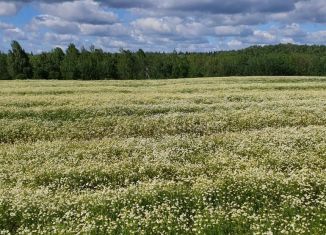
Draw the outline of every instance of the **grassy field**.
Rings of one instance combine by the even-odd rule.
[[[184,234],[326,234],[326,78],[282,77],[265,78],[255,77],[243,78],[212,78],[148,81],[0,81],[0,234],[28,233],[41,234]]]

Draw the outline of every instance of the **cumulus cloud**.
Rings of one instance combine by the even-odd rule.
[[[67,44],[74,42],[78,42],[78,36],[70,34],[59,34],[46,32],[44,36],[44,40],[58,46],[58,45]]]
[[[214,28],[215,34],[218,36],[223,36],[227,37],[234,36],[239,36],[243,37],[254,34],[253,33],[253,31],[250,27],[246,26],[218,26]]]
[[[39,30],[40,27],[43,27],[60,34],[64,34],[71,33],[78,34],[80,31],[78,24],[77,24],[73,22],[67,21],[61,18],[55,16],[47,15],[39,15],[34,18],[29,26],[29,27],[35,31]]]
[[[4,16],[15,15],[19,10],[21,6],[21,4],[17,2],[13,1],[12,2],[4,1],[0,1],[0,16]]]
[[[105,48],[114,50],[120,47],[126,47],[130,49],[144,48],[148,50],[169,51],[175,49],[195,51],[208,51],[224,49],[238,49],[255,44],[298,43],[314,43],[325,44],[325,31],[317,29],[326,22],[326,7],[325,0],[177,0],[166,0],[162,1],[154,0],[36,0],[20,0],[0,1],[0,17],[18,14],[19,10],[27,4],[33,3],[41,15],[36,15],[23,26],[18,27],[8,22],[0,22],[0,32],[7,38],[20,38],[30,40],[26,35],[25,31],[32,32],[45,40],[45,44],[63,45],[73,41],[80,45],[91,43]]]
[[[306,42],[308,42],[310,44],[326,44],[326,30],[322,30],[322,31],[313,32],[308,34],[306,37],[307,38]]]
[[[101,37],[110,36],[122,37],[128,35],[129,35],[129,31],[123,24],[119,23],[111,25],[101,25],[85,24],[81,24],[80,27],[81,33],[84,35],[93,36],[97,36]]]
[[[22,29],[18,28],[9,28],[4,31],[4,37],[6,41],[13,40],[28,40],[28,38],[26,34]]]
[[[108,9],[102,9],[99,3],[91,0],[84,0],[82,1],[67,2],[57,3],[51,3],[47,2],[40,5],[42,11],[48,14],[56,16],[66,20],[80,23],[97,24],[112,24],[117,22],[117,16],[112,12],[106,10]]]
[[[299,1],[297,2],[295,11],[291,12],[291,14],[289,14],[289,17],[294,20],[304,22],[309,22],[326,23],[326,5],[324,0],[309,0],[305,1]]]
[[[0,21],[0,30],[4,30],[16,28],[13,24],[11,24],[5,23]]]
[[[25,31],[20,28],[15,26],[15,25],[3,22],[0,21],[0,33],[1,31],[3,35],[2,39],[7,42],[7,41],[16,40],[28,40],[27,33],[26,35]]]
[[[187,11],[194,12],[194,11],[215,13],[222,14],[230,14],[250,12],[250,13],[259,12],[283,12],[293,10],[295,6],[293,0],[286,0],[288,1],[280,0],[244,0],[240,1],[210,0],[200,0],[202,1],[194,0],[181,0],[177,1],[171,0],[167,0],[158,5],[159,8],[163,8],[172,10]]]

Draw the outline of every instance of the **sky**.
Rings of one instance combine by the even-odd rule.
[[[326,44],[326,0],[101,0],[70,0],[12,0],[4,1],[0,0],[0,51],[8,51],[11,40],[18,40],[26,50],[36,53],[49,50],[56,47],[66,48],[69,43],[73,43],[80,47],[88,48],[93,45],[106,51],[117,52],[120,48],[134,50],[141,48],[146,51],[212,51],[240,49],[254,45],[267,45],[283,43],[310,44]]]

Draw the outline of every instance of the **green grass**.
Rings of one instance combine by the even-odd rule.
[[[304,234],[326,234],[326,78],[298,77],[234,77],[147,81],[0,81],[0,233],[5,234],[77,234]]]

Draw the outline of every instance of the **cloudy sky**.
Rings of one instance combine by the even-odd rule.
[[[80,47],[94,45],[108,51],[116,51],[120,48],[135,50],[139,48],[149,51],[172,51],[173,49],[185,51],[205,51],[238,49],[257,44],[261,45],[283,43],[314,44],[326,44],[326,0],[320,0],[101,0],[70,0],[12,0],[4,1],[0,0],[0,50],[7,51],[11,40],[19,40],[28,51],[37,52],[59,46],[65,48],[71,41]]]

